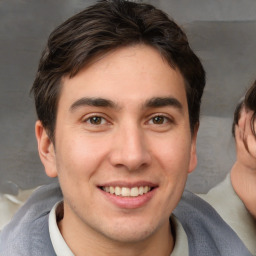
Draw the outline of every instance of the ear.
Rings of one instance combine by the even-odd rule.
[[[194,129],[191,140],[191,145],[190,158],[190,162],[188,172],[189,173],[193,172],[197,165],[197,154],[196,149],[197,135],[199,127],[199,123],[197,123],[194,128]]]
[[[37,121],[35,125],[35,133],[38,145],[38,148],[39,156],[43,165],[44,165],[46,174],[50,177],[55,177],[57,176],[56,163],[56,158],[55,154],[54,145],[52,141],[50,139],[45,128],[43,126],[41,122],[42,121]]]

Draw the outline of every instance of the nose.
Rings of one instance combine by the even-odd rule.
[[[110,155],[110,161],[112,165],[119,168],[123,168],[129,171],[137,171],[151,164],[151,155],[146,142],[144,133],[140,128],[135,125],[129,125],[115,133],[115,136],[113,142],[112,149]]]

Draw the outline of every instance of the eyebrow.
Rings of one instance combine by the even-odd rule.
[[[175,98],[171,97],[156,97],[151,99],[150,99],[143,105],[147,108],[156,108],[170,106],[176,108],[181,111],[183,110],[183,106],[180,101]]]
[[[107,99],[99,98],[89,98],[85,97],[76,101],[71,105],[70,110],[71,112],[80,107],[85,106],[103,107],[116,108],[117,108],[117,105],[112,101]]]
[[[83,97],[76,101],[71,105],[70,110],[72,112],[78,108],[81,107],[85,106],[104,107],[119,109],[118,105],[114,102],[108,99],[100,98],[93,98]],[[175,107],[177,109],[181,111],[183,110],[183,107],[181,103],[176,98],[170,97],[155,97],[148,100],[143,104],[143,108],[157,108],[169,106]]]

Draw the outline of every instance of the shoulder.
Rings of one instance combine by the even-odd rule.
[[[181,223],[187,235],[189,246],[190,255],[221,255],[230,256],[251,255],[238,236],[226,223],[215,210],[212,206],[202,199],[189,191],[184,191],[183,195],[178,205],[174,211],[174,214]]]
[[[62,200],[62,195],[59,184],[50,184],[38,188],[14,216],[12,220],[3,230],[0,234],[0,255],[6,256],[17,255],[31,255],[35,256],[44,255],[55,255],[53,252],[49,235],[48,218],[49,213],[56,202]]]
[[[206,194],[199,195],[202,199],[208,202],[218,213],[223,219],[237,234],[252,254],[256,254],[256,245],[255,241],[256,233],[256,222],[253,216],[249,212],[242,201],[238,196],[233,188],[231,181],[230,174],[228,174],[226,178],[219,184],[214,187]]]

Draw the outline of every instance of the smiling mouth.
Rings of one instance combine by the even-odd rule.
[[[117,187],[111,186],[101,187],[101,189],[106,192],[117,196],[124,197],[136,197],[141,196],[145,194],[146,194],[154,189],[153,187],[147,186],[132,187],[132,188],[125,187],[121,187],[115,186]]]

